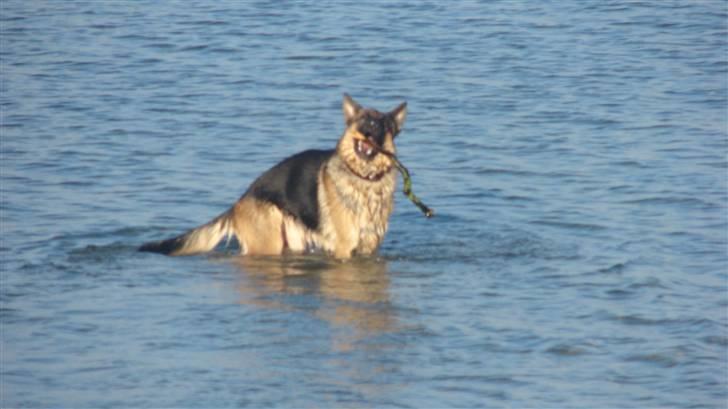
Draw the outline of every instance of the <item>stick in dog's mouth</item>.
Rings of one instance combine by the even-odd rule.
[[[423,203],[412,191],[412,181],[408,170],[398,159],[395,154],[386,150],[367,137],[368,144],[372,146],[374,150],[386,156],[392,160],[395,166],[401,174],[403,178],[403,192],[409,199],[414,204],[423,212],[426,217],[430,218],[434,215],[434,211]]]

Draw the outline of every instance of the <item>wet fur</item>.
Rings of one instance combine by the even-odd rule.
[[[346,259],[355,254],[367,255],[376,252],[387,231],[389,218],[393,209],[393,194],[396,183],[396,176],[391,159],[381,154],[368,155],[361,148],[357,153],[357,141],[370,141],[391,152],[395,152],[394,139],[401,129],[406,117],[406,102],[387,113],[363,108],[345,93],[343,107],[346,129],[334,150],[308,150],[287,158],[260,176],[231,208],[211,221],[174,238],[144,244],[139,250],[174,255],[186,255],[211,251],[224,239],[236,238],[244,255],[279,255],[285,252],[303,253],[313,249],[321,249],[341,259]]]

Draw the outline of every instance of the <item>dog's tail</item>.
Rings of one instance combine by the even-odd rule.
[[[138,251],[160,253],[173,256],[184,255],[188,255],[207,252],[215,248],[221,240],[230,238],[234,234],[232,208],[207,223],[189,231],[179,236],[165,240],[150,242],[143,244]]]

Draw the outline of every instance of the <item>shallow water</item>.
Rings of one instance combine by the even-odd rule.
[[[725,407],[728,387],[728,248],[726,3],[722,2],[401,2],[361,5],[356,2],[208,3],[4,1],[0,7],[0,142],[1,302],[0,405],[6,407]],[[378,257],[342,264],[322,257],[242,258],[224,250],[208,257],[171,258],[134,251],[141,242],[173,235],[225,211],[256,176],[282,158],[306,148],[331,148],[343,129],[340,105],[343,92],[384,111],[407,99],[409,119],[398,141],[400,157],[413,174],[415,191],[437,214],[429,221],[399,193],[389,233]]]

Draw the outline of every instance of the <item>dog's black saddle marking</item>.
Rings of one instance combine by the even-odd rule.
[[[246,194],[251,194],[254,198],[274,204],[288,214],[301,221],[308,229],[318,230],[320,220],[317,193],[318,184],[317,177],[319,171],[324,162],[331,158],[335,151],[331,150],[308,150],[294,155],[285,159],[261,175],[249,188]]]

